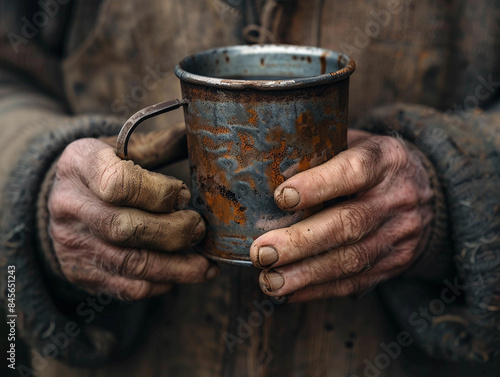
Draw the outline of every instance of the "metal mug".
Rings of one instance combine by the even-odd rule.
[[[184,109],[192,183],[191,208],[201,213],[207,223],[207,235],[198,248],[206,256],[217,261],[250,266],[249,247],[256,238],[267,231],[288,226],[303,219],[319,209],[292,211],[283,211],[275,204],[273,194],[278,185],[295,174],[325,162],[347,147],[348,105],[349,77],[355,69],[355,62],[345,55],[321,48],[280,45],[254,45],[225,47],[202,52],[185,58],[175,68],[175,74],[180,79],[183,99],[164,102],[146,108],[133,115],[123,126],[117,141],[118,156],[127,157],[127,142],[134,128],[145,119],[180,107]]]

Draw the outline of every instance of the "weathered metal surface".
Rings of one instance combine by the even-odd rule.
[[[183,99],[163,102],[140,110],[125,123],[117,139],[117,152],[120,157],[126,158],[128,141],[131,133],[143,120],[184,106],[192,180],[192,207],[203,215],[207,224],[207,236],[199,248],[207,257],[229,263],[251,265],[248,248],[256,238],[267,231],[288,226],[314,213],[320,207],[298,211],[282,211],[274,202],[274,190],[287,179],[300,172],[323,163],[347,147],[348,78],[356,68],[354,62],[345,56],[332,51],[317,48],[273,45],[237,46],[207,51],[184,59],[174,70],[181,81]]]
[[[279,209],[274,202],[273,193],[277,186],[293,175],[324,162],[347,147],[348,77],[354,70],[354,61],[331,51],[314,48],[263,45],[265,46],[242,46],[209,51],[184,59],[176,68],[176,74],[181,80],[183,97],[189,104],[184,106],[192,180],[192,207],[203,215],[207,223],[207,235],[200,247],[201,251],[213,259],[239,264],[250,264],[249,247],[258,236],[269,230],[288,226],[308,216],[318,209],[290,212]]]

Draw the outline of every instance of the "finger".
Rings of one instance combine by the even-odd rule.
[[[116,298],[122,301],[136,301],[164,294],[170,291],[173,285],[172,283],[156,283],[143,280],[135,280],[117,276],[106,275],[102,285],[105,288],[99,291],[107,293]]]
[[[342,298],[356,296],[361,296],[369,292],[377,285],[380,280],[379,278],[366,272],[366,275],[358,275],[338,280],[323,284],[311,286],[298,291],[289,297],[288,302],[302,302],[328,298]]]
[[[176,251],[197,244],[203,237],[205,233],[205,225],[200,215],[194,211],[188,210],[179,211],[168,214],[154,214],[135,209],[106,206],[95,210],[89,206],[89,210],[83,210],[81,220],[89,224],[92,233],[102,239],[116,245],[134,248],[145,248],[162,251]]]
[[[136,132],[131,135],[128,145],[128,158],[145,168],[152,169],[170,163],[174,162],[187,157],[187,144],[184,123],[179,123],[165,129],[146,133],[140,133]],[[115,149],[117,142],[117,137],[113,136],[99,139]]]
[[[352,200],[340,203],[332,207],[327,208],[287,228],[277,229],[264,234],[254,241],[250,249],[250,256],[253,264],[257,267],[274,267],[286,265],[343,245],[355,243],[380,226],[387,216],[384,206],[385,202],[366,199],[360,197]]]
[[[359,297],[369,292],[379,283],[399,273],[403,270],[400,265],[395,265],[390,261],[390,253],[384,257],[370,270],[366,271],[344,278],[321,284],[311,285],[299,290],[288,296],[289,298],[288,302],[301,302],[319,299],[336,297],[340,298],[347,297]],[[267,294],[274,296],[275,292]]]
[[[275,295],[287,295],[312,285],[317,285],[329,282],[335,280],[347,278],[369,270],[376,266],[378,261],[390,252],[390,246],[386,244],[377,232],[369,236],[365,239],[352,245],[344,246],[326,252],[283,267],[263,271],[260,275],[260,285],[265,289],[264,293]]]
[[[389,171],[393,170],[395,164],[406,164],[407,156],[402,145],[397,139],[383,136],[374,136],[337,155],[323,164],[300,173],[292,177],[276,188],[274,195],[276,204],[281,208],[297,210],[311,207],[332,199],[358,193],[374,187],[384,179]]]
[[[150,282],[143,280],[136,280],[113,275],[102,269],[97,269],[89,265],[84,267],[75,265],[71,272],[67,277],[68,281],[94,295],[105,294],[123,300],[138,300],[166,293],[171,289],[173,283],[160,283]],[[87,258],[94,250],[82,250]]]
[[[136,280],[144,280],[152,282],[161,283],[191,284],[208,282],[216,278],[220,275],[220,269],[206,258],[199,254],[191,253],[180,253],[172,254],[143,249],[121,248],[101,242],[96,245],[95,256],[92,261],[96,267],[104,270],[114,275]]]
[[[122,283],[120,278],[115,277],[114,279],[111,279],[111,288],[115,285],[119,286],[123,284],[125,288],[121,291],[117,291],[117,298],[123,301],[136,301],[161,295],[168,293],[172,289],[173,284],[169,283],[155,283],[147,281],[141,280],[135,280],[127,279]],[[115,279],[117,279],[116,283],[112,282]]]
[[[93,139],[83,139],[71,144],[63,155],[68,154],[72,156],[67,163],[58,163],[58,174],[62,176],[75,173],[94,194],[103,201],[110,204],[140,208],[148,211],[168,213],[176,209],[185,208],[189,202],[190,196],[188,188],[182,181],[143,169],[131,161],[125,161],[117,157],[114,150],[101,141]]]
[[[87,288],[106,286],[104,278],[109,275],[114,275],[136,280],[145,280],[158,283],[168,283],[189,284],[206,282],[214,279],[219,276],[220,271],[217,265],[201,255],[191,252],[172,254],[143,249],[122,248],[105,242],[92,236],[87,230],[81,228],[81,233],[76,240],[72,235],[68,227],[73,228],[72,224],[56,222],[51,225],[50,231],[53,236],[54,247],[57,252],[61,268],[70,281],[83,285]]]
[[[274,296],[289,295],[297,291],[301,291],[310,286],[322,285],[335,280],[344,280],[351,277],[371,275],[377,282],[400,273],[408,268],[417,256],[414,251],[422,229],[423,221],[417,210],[391,219],[383,224],[378,230],[356,244],[341,247],[287,266],[261,272],[260,281],[261,287],[266,294]],[[367,288],[362,285],[361,290]],[[348,287],[342,285],[342,289]]]
[[[200,215],[194,211],[188,210],[179,211],[168,214],[156,214],[133,208],[117,207],[103,203],[91,195],[87,196],[77,192],[61,189],[58,194],[50,197],[48,205],[54,222],[65,222],[76,219],[87,225],[92,234],[110,243],[124,247],[152,249],[162,251],[174,251],[195,245],[202,239],[205,233],[205,225]]]

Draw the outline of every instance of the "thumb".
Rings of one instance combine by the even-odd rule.
[[[165,129],[146,133],[142,133],[136,132],[131,135],[128,145],[128,157],[143,168],[151,169],[186,158],[187,158],[187,144],[185,130],[185,124],[181,122]],[[116,148],[116,136],[111,137],[101,138],[101,140],[111,146]]]

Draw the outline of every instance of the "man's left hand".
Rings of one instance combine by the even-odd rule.
[[[321,298],[359,295],[370,290],[379,282],[395,276],[409,267],[422,252],[427,243],[433,218],[433,194],[428,175],[417,153],[408,148],[404,142],[394,137],[373,135],[363,131],[351,130],[349,134],[349,149],[337,155],[326,163],[298,174],[287,180],[275,190],[275,201],[280,208],[293,211],[309,208],[343,196],[352,196],[349,200],[325,208],[313,215],[289,227],[271,231],[256,239],[250,249],[252,264],[265,270],[260,273],[260,284],[263,291],[270,296],[291,295],[288,301],[304,301]]]

